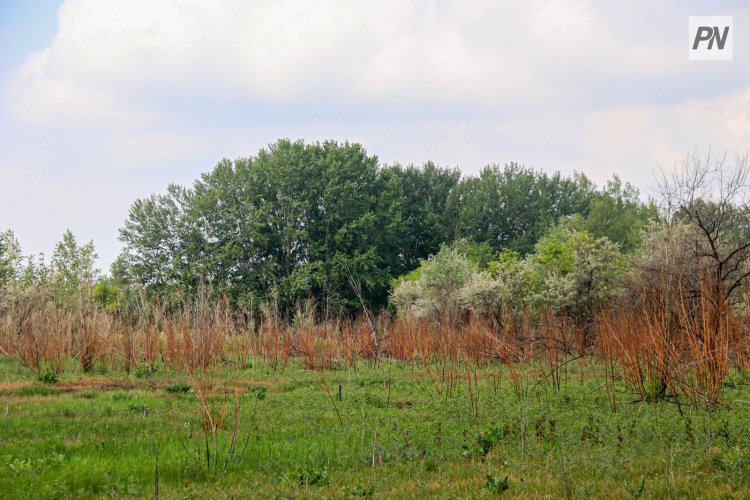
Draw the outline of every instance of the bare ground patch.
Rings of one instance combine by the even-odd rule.
[[[8,395],[13,393],[17,389],[27,386],[32,385],[32,381],[18,380],[19,381],[5,382],[0,382],[0,395]]]

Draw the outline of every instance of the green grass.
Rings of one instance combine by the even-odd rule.
[[[389,364],[325,373],[325,379],[343,421],[342,426],[318,374],[291,365],[282,371],[266,370],[258,359],[249,370],[224,369],[215,380],[227,393],[227,426],[220,434],[220,468],[209,470],[189,458],[179,441],[176,427],[191,451],[201,446],[197,400],[184,375],[161,368],[146,376],[102,372],[89,376],[66,371],[54,387],[43,383],[13,360],[0,357],[0,498],[153,497],[157,447],[159,456],[159,486],[161,498],[332,497],[336,498],[379,497],[564,497],[567,490],[576,498],[749,497],[750,489],[750,386],[737,380],[726,392],[726,405],[709,413],[684,402],[633,403],[634,396],[619,386],[617,412],[611,411],[595,365],[588,367],[582,383],[574,373],[558,393],[536,380],[537,367],[522,368],[528,376],[521,396],[512,389],[506,369],[496,366],[479,369],[479,413],[474,413],[464,373],[450,397],[440,396],[426,370],[408,365]],[[243,458],[223,467],[231,433],[235,386],[240,391],[239,448],[249,439]],[[494,385],[492,376],[500,374],[500,382]]]

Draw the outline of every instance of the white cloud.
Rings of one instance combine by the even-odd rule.
[[[470,114],[539,103],[553,105],[584,100],[589,91],[580,85],[600,86],[603,79],[625,77],[630,80],[679,77],[688,68],[681,37],[679,44],[635,37],[607,30],[614,21],[585,1],[514,3],[393,0],[372,3],[310,2],[305,0],[248,2],[235,0],[200,2],[189,0],[162,1],[68,0],[59,11],[59,30],[50,47],[28,59],[11,89],[13,108],[19,118],[48,121],[51,115],[74,121],[120,118],[127,123],[147,123],[160,117],[158,95],[173,93],[228,102],[235,100],[271,103],[345,103],[416,107],[420,109],[456,107]],[[643,23],[658,28],[658,18]]]

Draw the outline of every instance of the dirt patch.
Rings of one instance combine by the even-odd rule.
[[[5,395],[11,394],[16,389],[27,386],[32,385],[31,381],[18,380],[20,381],[4,382],[0,383],[0,394]]]
[[[31,381],[21,380],[17,380],[19,381],[5,382],[0,383],[0,390],[13,389],[33,384]]]
[[[152,390],[158,389],[168,384],[163,381],[146,381],[141,383],[137,383],[131,380],[121,380],[102,377],[83,377],[77,379],[60,381],[57,385],[58,389],[63,392],[71,392],[89,390],[105,391],[122,390],[126,390],[140,388]]]

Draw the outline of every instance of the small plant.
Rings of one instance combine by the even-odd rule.
[[[65,456],[59,453],[52,453],[51,455],[36,459],[24,459],[16,458],[6,455],[2,457],[3,461],[12,474],[16,476],[23,474],[38,474],[48,468],[59,466],[64,460]]]
[[[155,374],[159,371],[159,365],[155,362],[144,362],[137,365],[134,373],[137,378],[146,378],[151,376]]]
[[[266,387],[261,386],[257,386],[252,388],[252,393],[254,393],[257,400],[264,400],[266,397],[267,391]]]
[[[329,472],[327,467],[319,468],[310,466],[312,467],[307,467],[298,469],[298,485],[303,486],[309,485],[312,486],[320,486],[328,484],[330,477]]]
[[[600,434],[599,420],[589,416],[587,425],[583,426],[581,437],[581,442],[587,442],[593,444],[603,444]]]
[[[129,410],[134,413],[141,413],[145,416],[148,414],[149,408],[147,405],[143,404],[135,403],[131,403],[129,406]]]
[[[626,481],[624,482],[624,486],[631,500],[636,500],[642,497],[645,487],[645,478],[642,478],[638,487],[639,488],[635,488]]]
[[[176,384],[163,386],[165,391],[172,394],[187,393],[191,391],[190,385],[182,383],[178,383]]]
[[[366,486],[362,484],[358,484],[354,487],[344,486],[342,490],[345,496],[349,497],[360,498],[370,498],[374,496],[375,488],[373,485]]]
[[[127,401],[132,399],[132,396],[126,392],[122,391],[117,391],[119,392],[115,392],[112,396],[112,401],[114,402]]]
[[[477,438],[477,447],[479,455],[484,456],[488,454],[497,442],[498,443],[503,437],[501,430],[496,425],[492,424],[487,432],[480,433]]]
[[[38,374],[37,379],[39,381],[49,385],[55,385],[59,380],[58,375],[54,371],[49,369],[45,369]]]
[[[506,475],[503,479],[498,476],[487,475],[487,480],[485,484],[487,489],[493,494],[500,494],[504,492],[509,489],[509,476]]]

